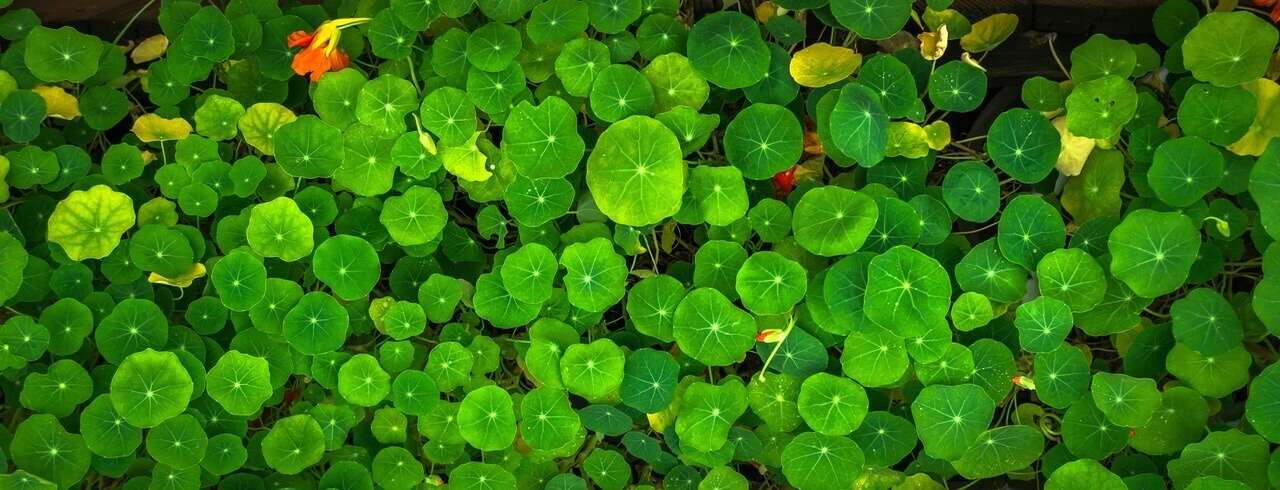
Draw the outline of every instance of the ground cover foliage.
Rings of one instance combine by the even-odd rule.
[[[1273,444],[1280,441],[1280,246],[1280,101],[1276,29],[1264,12],[1244,2],[1166,1],[1152,19],[1159,42],[1136,44],[1098,34],[1070,52],[1053,51],[1066,81],[1025,79],[1019,101],[970,134],[968,125],[990,100],[984,56],[1002,43],[1053,42],[1052,36],[1015,38],[1016,16],[965,17],[945,0],[780,0],[713,10],[668,0],[331,0],[309,6],[271,0],[161,1],[156,37],[112,40],[42,23],[36,11],[9,8],[0,15],[0,176],[0,389],[0,488],[335,489],[936,488],[991,484],[1066,489],[1267,488],[1280,482]]]

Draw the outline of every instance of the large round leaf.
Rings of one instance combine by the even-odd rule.
[[[648,226],[672,215],[679,209],[685,186],[686,170],[679,144],[671,130],[656,120],[645,116],[632,116],[610,126],[600,137],[588,160],[586,174],[587,184],[601,212],[617,223],[632,226]]]

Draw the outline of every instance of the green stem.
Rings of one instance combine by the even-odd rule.
[[[112,42],[113,45],[118,44],[125,33],[144,11],[151,7],[155,2],[157,0],[149,0],[143,7],[138,10],[119,32]]]

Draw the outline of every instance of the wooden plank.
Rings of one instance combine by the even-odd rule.
[[[40,17],[43,24],[50,25],[63,24],[81,21],[97,21],[113,23],[126,22],[146,4],[146,0],[16,0],[10,9],[27,8],[33,10]],[[156,1],[138,18],[143,19],[156,19],[161,1]]]

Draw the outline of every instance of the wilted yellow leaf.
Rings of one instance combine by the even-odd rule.
[[[962,61],[983,71],[983,72],[988,71],[979,64],[977,60],[973,59],[969,52],[964,52],[961,56]]]
[[[1074,135],[1066,130],[1066,116],[1053,119],[1053,124],[1060,134],[1062,148],[1055,166],[1063,175],[1070,176],[1079,175],[1082,168],[1096,145],[1096,140]]]
[[[31,89],[45,100],[47,108],[47,116],[51,117],[69,120],[81,115],[77,99],[60,87],[52,86],[38,86]]]
[[[947,30],[949,30],[945,24],[940,26],[936,32],[923,32],[917,36],[921,42],[921,53],[924,58],[931,61],[940,58],[945,52],[948,45]]]
[[[148,62],[157,59],[165,54],[170,43],[167,37],[162,34],[157,34],[139,43],[131,52],[131,58],[133,62],[138,64]]]
[[[818,43],[807,47],[794,55],[790,64],[790,74],[800,85],[814,88],[829,85],[849,77],[861,64],[863,56],[848,48],[838,47],[825,43]]]
[[[194,280],[205,276],[207,272],[206,267],[201,263],[195,263],[188,271],[177,277],[171,278],[167,278],[152,272],[148,278],[148,282],[155,284],[161,284],[181,288],[185,288],[191,285]]]
[[[964,50],[975,53],[988,51],[996,47],[1010,36],[1016,30],[1018,23],[1018,18],[1015,14],[1001,13],[995,14],[973,24],[971,32],[961,38],[961,45]]]
[[[190,135],[193,129],[189,122],[182,118],[166,119],[154,113],[148,113],[136,119],[131,130],[142,142],[149,142],[179,140],[184,139]]]

